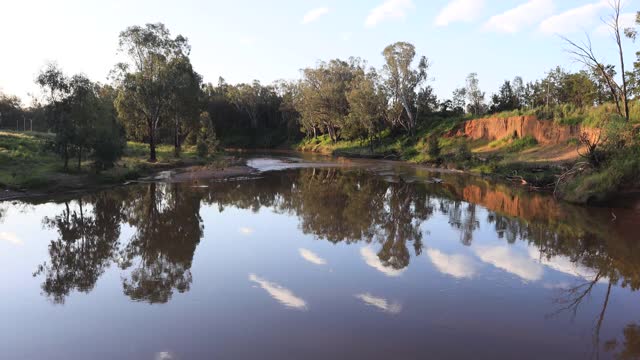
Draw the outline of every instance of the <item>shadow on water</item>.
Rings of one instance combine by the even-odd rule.
[[[42,293],[54,303],[61,304],[74,292],[89,293],[107,268],[117,265],[122,271],[122,292],[133,301],[152,303],[168,303],[175,292],[182,293],[189,291],[193,280],[191,270],[195,252],[203,236],[204,224],[199,212],[202,206],[216,206],[220,212],[229,207],[259,212],[262,208],[297,217],[302,232],[332,243],[361,243],[378,245],[377,258],[386,269],[401,270],[409,267],[413,258],[421,254],[425,248],[425,236],[429,236],[430,220],[434,215],[444,216],[449,226],[459,234],[459,243],[470,247],[478,230],[488,229],[509,244],[524,242],[534,247],[541,262],[560,257],[587,271],[581,282],[557,289],[553,302],[556,309],[547,316],[557,316],[566,312],[575,315],[598,283],[606,283],[607,289],[593,323],[594,358],[602,349],[623,359],[637,358],[640,354],[640,326],[634,322],[623,329],[623,339],[607,340],[601,345],[600,332],[614,286],[637,291],[640,287],[640,243],[636,240],[637,214],[620,211],[613,222],[610,210],[581,208],[557,203],[550,197],[489,183],[479,178],[445,175],[443,184],[430,183],[425,176],[414,172],[400,175],[380,172],[374,176],[365,169],[307,168],[265,174],[261,178],[245,181],[214,182],[204,185],[151,183],[105,191],[76,198],[55,200],[61,207],[61,213],[41,219],[43,227],[55,230],[57,237],[49,242],[47,260],[37,267],[34,276],[41,280]],[[133,234],[127,238],[120,235],[124,226],[132,228]]]

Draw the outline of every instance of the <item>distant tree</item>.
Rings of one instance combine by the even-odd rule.
[[[400,124],[409,134],[413,134],[417,123],[416,119],[417,115],[415,109],[416,88],[426,80],[429,67],[429,63],[426,57],[423,56],[419,59],[417,68],[412,68],[412,64],[416,54],[414,45],[404,42],[398,42],[386,47],[383,52],[385,60],[384,70],[386,86],[388,87],[393,101],[401,104],[406,113],[406,121],[402,121],[403,117],[398,118]]]
[[[476,116],[482,115],[485,111],[486,106],[484,102],[485,97],[485,93],[480,90],[479,86],[479,82],[478,78],[477,73],[471,73],[467,76],[466,83],[466,94],[468,103],[467,106],[467,111],[473,115]]]
[[[434,90],[432,86],[428,85],[419,90],[417,95],[417,99],[416,103],[417,109],[417,114],[426,116],[435,112],[438,111],[440,104]]]
[[[517,109],[520,107],[519,100],[512,86],[510,81],[506,80],[500,88],[499,93],[492,95],[492,103],[490,111],[495,113],[496,112],[509,111]]]
[[[463,88],[459,88],[454,90],[452,96],[452,103],[453,111],[463,114],[466,110],[467,89],[464,86]]]
[[[218,149],[219,144],[212,121],[208,112],[204,112],[200,114],[199,119],[200,128],[199,129],[197,139],[197,152],[200,157],[206,157],[214,154]]]
[[[16,96],[4,94],[4,93],[0,91],[0,128],[18,129],[19,123],[24,115],[24,110],[22,109],[22,105],[20,99]]]

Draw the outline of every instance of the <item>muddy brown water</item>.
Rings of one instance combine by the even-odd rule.
[[[0,347],[3,359],[537,359],[635,358],[640,357],[640,215],[634,210],[574,207],[556,202],[550,197],[455,173],[432,173],[428,169],[389,162],[248,154],[248,164],[261,172],[238,179],[182,182],[148,182],[84,195],[0,203]]]

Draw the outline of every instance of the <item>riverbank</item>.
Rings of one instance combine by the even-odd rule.
[[[204,159],[197,156],[195,147],[185,146],[179,158],[175,157],[171,146],[161,145],[157,148],[158,161],[154,163],[147,162],[148,148],[146,144],[128,142],[124,155],[112,168],[96,174],[89,160],[83,161],[80,170],[73,167],[65,172],[61,160],[45,148],[50,134],[33,132],[16,132],[0,131],[0,201],[29,197],[45,196],[88,191],[106,188],[145,178],[165,170],[175,170],[176,174],[188,174],[199,173],[198,177],[223,178],[250,174],[251,168],[239,166],[239,161],[232,157],[220,155],[215,157]]]
[[[382,132],[372,141],[331,141],[327,135],[306,139],[293,146],[294,150],[354,158],[391,159],[442,169],[455,169],[469,173],[505,180],[534,190],[551,192],[558,188],[562,190],[554,193],[560,198],[571,203],[606,205],[623,193],[637,193],[640,188],[640,163],[635,155],[637,148],[633,133],[634,124],[625,124],[614,131],[586,125],[582,123],[564,124],[549,120],[541,120],[531,115],[519,115],[488,118],[462,120],[419,129],[414,136]],[[587,165],[574,174],[576,164],[582,164],[589,161],[584,156],[588,152],[582,137],[597,145],[598,155],[606,158],[599,168]],[[602,138],[620,138],[627,137],[626,146],[616,147],[605,141],[598,143]]]
[[[377,143],[340,141],[334,144],[327,138],[307,139],[293,146],[294,150],[344,157],[394,160],[423,165],[436,169],[461,171],[474,174],[498,178],[537,189],[552,191],[557,177],[572,166],[578,157],[575,144],[571,143],[550,145],[541,145],[528,138],[498,141],[491,141],[484,139],[471,139],[460,137],[439,137],[436,155],[430,150],[429,137],[433,135],[426,131],[415,136],[384,137]]]

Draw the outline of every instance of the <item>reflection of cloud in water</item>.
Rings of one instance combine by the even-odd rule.
[[[397,314],[403,309],[400,303],[394,302],[390,302],[383,298],[374,296],[368,293],[358,294],[354,296],[362,301],[367,305],[373,306],[387,313],[393,314]]]
[[[534,247],[529,247],[529,256],[533,259],[552,269],[572,276],[590,280],[595,278],[597,274],[594,270],[580,264],[576,262],[572,262],[567,256],[554,256],[550,258],[540,252],[538,248]]]
[[[479,258],[483,261],[508,272],[528,281],[536,281],[542,278],[544,271],[543,265],[533,260],[528,256],[515,251],[512,248],[503,246],[487,246],[475,248],[475,251]]]
[[[427,252],[428,257],[439,272],[458,278],[473,278],[476,272],[478,266],[475,260],[468,256],[460,254],[449,255],[435,249],[428,249]]]
[[[404,269],[399,270],[384,266],[384,265],[378,257],[376,253],[369,247],[361,248],[360,253],[366,264],[374,268],[384,274],[391,277],[396,277],[401,275],[404,271]]]
[[[317,265],[324,265],[328,262],[313,252],[307,249],[301,248],[300,247],[299,252],[302,258],[311,263]]]
[[[239,230],[240,233],[244,235],[250,235],[255,231],[251,228],[247,227],[241,227]]]
[[[168,352],[164,351],[156,353],[154,360],[173,360],[174,358],[172,354]]]
[[[4,241],[10,243],[14,245],[22,245],[23,243],[22,239],[19,238],[15,233],[9,232],[0,232],[0,241]]]
[[[303,310],[307,308],[306,302],[302,299],[296,296],[293,292],[288,289],[283,287],[280,285],[261,278],[254,274],[249,274],[249,280],[256,283],[265,290],[268,294],[279,302],[287,307]]]

